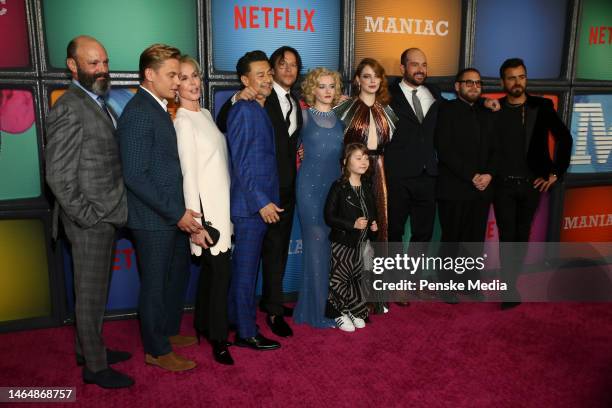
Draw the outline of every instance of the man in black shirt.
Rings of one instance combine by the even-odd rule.
[[[473,242],[482,243],[484,240],[489,208],[492,197],[490,184],[495,174],[495,166],[494,118],[495,114],[478,103],[481,93],[481,79],[479,71],[473,68],[465,68],[457,74],[454,86],[457,94],[457,99],[442,103],[439,107],[435,137],[435,147],[437,151],[439,176],[437,182],[438,211],[442,235],[441,251],[443,256],[457,256],[461,255],[482,256],[471,252],[475,251],[480,252],[482,245],[471,246],[461,249],[460,243]],[[457,300],[454,295],[446,294],[445,299],[450,302]],[[480,299],[480,295],[474,291],[473,297]],[[450,276],[439,276],[443,281]],[[469,278],[478,279],[473,273]]]
[[[502,303],[502,309],[518,305],[520,299],[515,290],[516,278],[525,254],[526,246],[502,244],[508,242],[528,242],[533,218],[539,203],[541,193],[549,190],[564,174],[569,166],[572,143],[572,136],[555,111],[551,100],[526,94],[527,73],[525,63],[519,57],[505,60],[500,69],[501,84],[507,96],[499,100],[502,108],[498,116],[496,133],[499,139],[500,156],[495,186],[494,206],[501,247],[502,278],[506,280],[510,291],[506,299],[514,300]],[[555,139],[555,152],[551,158],[547,140],[550,131]]]

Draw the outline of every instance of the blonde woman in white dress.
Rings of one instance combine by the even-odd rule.
[[[227,336],[228,330],[227,297],[231,275],[230,255],[232,227],[230,219],[230,182],[228,154],[225,137],[218,129],[209,111],[200,107],[202,81],[199,65],[195,59],[189,56],[183,56],[180,61],[179,86],[178,94],[180,105],[177,111],[174,124],[176,129],[178,149],[183,177],[183,187],[186,207],[202,213],[204,219],[220,232],[219,241],[212,247],[212,241],[206,231],[192,235],[190,244],[192,254],[201,257],[201,269],[196,298],[194,318],[194,326],[198,336],[207,338],[213,349],[214,360],[222,364],[233,365],[233,360],[228,349]]]

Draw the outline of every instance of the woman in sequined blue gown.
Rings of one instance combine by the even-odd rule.
[[[343,146],[343,126],[331,108],[337,103],[341,95],[341,81],[339,73],[323,68],[316,68],[308,73],[302,85],[304,98],[310,108],[303,111],[304,123],[300,133],[304,153],[304,157],[297,175],[296,192],[297,208],[302,232],[303,256],[303,273],[297,305],[294,312],[294,322],[305,323],[317,328],[335,327],[334,320],[325,317],[325,311],[328,294],[331,247],[328,237],[330,230],[324,220],[324,211],[325,203],[331,184],[340,177],[340,162]]]

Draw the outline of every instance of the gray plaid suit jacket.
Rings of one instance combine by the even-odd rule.
[[[46,173],[47,182],[56,198],[56,204],[54,210],[54,238],[57,233],[57,220],[60,208],[68,218],[81,228],[88,228],[97,224],[101,221],[117,226],[123,226],[127,219],[127,204],[118,145],[114,135],[115,130],[112,121],[95,101],[75,84],[71,84],[65,94],[61,96],[50,111],[47,118]]]

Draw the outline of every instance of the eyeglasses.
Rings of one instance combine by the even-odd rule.
[[[471,88],[475,86],[480,88],[482,85],[482,81],[478,80],[477,81],[471,80],[460,80],[456,82],[463,83],[465,83],[467,87]]]

